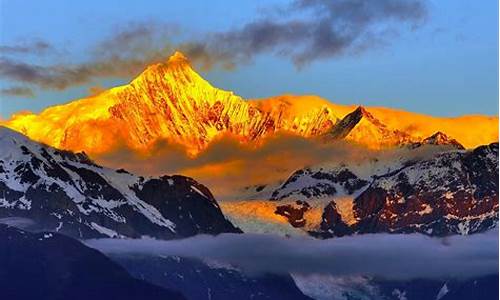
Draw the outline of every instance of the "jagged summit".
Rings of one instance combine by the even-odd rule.
[[[419,142],[414,143],[409,146],[412,148],[417,148],[423,145],[445,146],[450,146],[457,149],[462,150],[466,148],[456,140],[450,137],[444,133],[440,131],[439,131],[434,134],[426,138]]]
[[[188,59],[183,53],[179,51],[175,51],[174,54],[173,54],[168,58],[167,63],[190,63]]]
[[[354,113],[359,114],[365,116],[371,116],[371,114],[367,111],[365,107],[360,105],[361,106],[358,106],[354,112]]]
[[[431,144],[446,144],[452,141],[453,140],[444,133],[440,131],[437,132],[431,136],[423,140],[425,142]]]
[[[362,106],[358,106],[354,111],[348,114],[341,120],[334,125],[324,136],[326,140],[332,139],[335,140],[343,139],[356,141],[356,142],[374,146],[373,148],[405,144],[411,141],[412,137],[408,134],[397,129],[392,129],[375,117]]]

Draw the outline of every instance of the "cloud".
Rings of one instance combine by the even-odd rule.
[[[99,78],[129,78],[138,74],[148,65],[165,60],[174,50],[164,41],[168,39],[167,35],[174,31],[173,26],[159,25],[150,21],[149,23],[136,23],[128,24],[119,30],[115,30],[111,36],[93,46],[88,51],[91,57],[87,62],[70,64],[66,63],[59,63],[43,65],[21,61],[12,58],[0,57],[0,76],[12,80],[36,85],[44,89],[57,90],[63,90],[70,87],[90,83]]]
[[[2,89],[0,90],[0,94],[10,96],[21,97],[32,98],[36,97],[32,89],[27,87],[15,86],[17,87],[13,87]]]
[[[378,150],[372,150],[357,144],[345,141],[331,141],[327,143],[318,138],[307,138],[283,132],[278,132],[255,143],[242,143],[237,137],[226,134],[215,139],[202,152],[195,156],[189,155],[184,146],[167,140],[160,140],[154,143],[143,152],[130,148],[116,133],[114,140],[117,144],[105,153],[90,154],[100,164],[114,168],[123,168],[137,174],[153,175],[174,174],[181,174],[192,177],[209,187],[218,200],[238,200],[245,188],[250,186],[275,184],[285,180],[295,171],[304,167],[326,163],[330,165],[341,164],[360,164],[374,160],[394,162],[395,160],[420,159],[431,156],[439,151],[444,151],[442,147],[423,147],[409,151],[406,147],[392,149]]]
[[[206,56],[212,55],[219,59],[223,57],[225,65],[233,65],[251,60],[255,56],[262,53],[271,53],[291,59],[299,67],[314,61],[344,55],[360,53],[379,45],[389,43],[405,27],[415,28],[424,23],[427,16],[427,9],[426,2],[418,0],[403,1],[389,0],[376,1],[362,0],[353,1],[341,0],[332,1],[323,0],[304,1],[300,0],[280,9],[282,13],[280,18],[271,14],[235,29],[210,35],[208,39],[198,42],[195,48],[204,50],[199,52]],[[284,19],[283,15],[289,16]]]
[[[40,55],[49,53],[54,51],[54,47],[49,43],[45,41],[41,40],[30,40],[32,41],[27,41],[14,45],[0,45],[0,54],[6,54],[10,55],[21,54],[33,54]]]
[[[184,146],[164,140],[160,140],[148,148],[146,153],[139,152],[122,143],[117,144],[112,150],[102,154],[96,154],[92,156],[98,163],[115,168],[123,168],[138,174],[158,175],[167,174],[181,174],[192,177],[209,187],[218,199],[232,200],[247,186],[273,183],[286,178],[294,171],[305,166],[328,161],[333,162],[360,161],[373,156],[374,152],[363,147],[342,141],[325,143],[318,139],[309,138],[283,133],[278,133],[261,140],[256,144],[244,144],[236,137],[229,135],[224,135],[211,142],[206,149],[194,157],[188,154]]]
[[[138,254],[176,256],[216,261],[236,266],[250,273],[270,273],[283,274],[292,273],[304,275],[315,274],[325,274],[337,276],[355,276],[362,275],[388,279],[399,279],[403,280],[419,278],[442,279],[456,278],[461,279],[470,278],[490,274],[498,274],[498,229],[484,233],[467,236],[453,236],[445,238],[432,238],[417,234],[396,235],[392,234],[374,234],[322,240],[303,237],[281,237],[273,235],[251,234],[223,234],[216,236],[203,235],[185,239],[168,241],[136,239],[101,239],[84,241],[87,245],[108,254],[120,255],[127,254]]]
[[[28,218],[18,217],[6,217],[4,218],[0,218],[0,223],[19,228],[24,229],[28,228],[35,224],[36,223],[32,220]]]
[[[148,57],[131,59],[118,57],[110,57],[109,59],[101,61],[96,61],[82,64],[56,65],[46,66],[22,62],[6,58],[0,58],[0,76],[17,81],[36,85],[44,89],[61,90],[77,85],[89,83],[98,78],[119,78],[128,77],[132,74],[136,74],[140,72],[147,63]]]
[[[136,75],[151,63],[163,61],[176,50],[183,51],[193,63],[206,70],[219,66],[226,69],[231,69],[251,61],[258,55],[268,53],[289,59],[298,67],[302,67],[312,62],[341,56],[361,53],[378,46],[388,44],[407,28],[412,29],[424,23],[427,15],[427,6],[424,0],[410,0],[406,1],[386,0],[375,1],[363,0],[348,1],[344,0],[329,1],[325,0],[314,0],[310,1],[294,1],[239,27],[219,32],[209,32],[188,37],[177,25],[154,22],[130,23],[115,29],[111,36],[90,48],[88,52],[93,54],[88,62],[79,64],[54,64],[45,66],[16,61],[5,57],[0,60],[0,76],[10,79],[35,84],[42,88],[61,90],[76,85],[86,84],[98,78],[129,78]],[[50,45],[41,42],[23,46],[2,46],[5,52],[24,52],[45,50]]]

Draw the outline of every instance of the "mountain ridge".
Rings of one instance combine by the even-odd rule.
[[[180,145],[193,156],[201,152],[216,138],[227,135],[237,139],[241,143],[257,145],[267,136],[284,132],[309,138],[321,135],[329,131],[353,109],[348,106],[338,105],[320,98],[286,95],[259,100],[246,100],[232,92],[214,87],[193,70],[187,58],[178,51],[167,61],[149,66],[128,84],[107,90],[97,95],[47,108],[39,114],[14,114],[11,119],[0,123],[24,134],[35,140],[57,148],[92,154],[109,152],[122,145],[141,152],[162,139]],[[418,141],[438,131],[443,131],[468,148],[498,140],[498,117],[474,117],[474,125],[482,127],[483,135],[477,137],[470,129],[470,118],[438,118],[377,108],[364,108],[365,114],[360,123],[347,138],[352,141],[373,148],[380,148]],[[371,119],[370,115],[386,127],[372,130],[362,125]],[[391,138],[387,143],[386,133],[397,132],[400,137],[389,134]],[[375,138],[369,138],[375,133]]]
[[[224,232],[240,232],[223,215],[216,200],[208,189],[191,178],[178,175],[155,177],[136,176],[122,169],[116,170],[97,165],[84,154],[56,149],[30,140],[21,134],[5,127],[0,127],[0,195],[0,218],[27,218],[33,222],[33,230],[58,232],[77,238],[121,237],[138,238],[145,236],[162,239],[170,239],[191,236],[198,234],[216,234]]]

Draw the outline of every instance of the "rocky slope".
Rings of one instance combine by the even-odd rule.
[[[128,274],[126,270],[96,250],[87,247],[74,239],[55,233],[31,233],[12,227],[0,224],[0,298],[5,299],[45,299],[49,300],[60,299],[154,299],[185,299],[181,294],[134,278]]]
[[[468,148],[498,140],[498,117],[466,116],[458,118],[438,118],[382,108],[359,108],[336,105],[318,97],[286,95],[267,99],[247,101],[232,93],[214,87],[193,70],[186,57],[177,51],[167,62],[149,66],[143,73],[126,85],[110,89],[94,96],[47,108],[39,114],[25,113],[16,114],[2,124],[20,132],[35,140],[57,148],[92,154],[107,152],[118,147],[126,146],[135,150],[147,150],[153,143],[163,140],[181,145],[190,155],[196,155],[214,140],[223,136],[231,136],[243,143],[258,145],[262,138],[280,132],[309,137],[325,135],[330,138],[344,138],[374,148],[397,145],[418,141],[434,132],[441,130],[453,136]],[[470,128],[472,124],[484,133],[479,136]]]
[[[159,178],[136,176],[124,170],[113,170],[95,164],[85,154],[59,150],[32,141],[23,135],[4,127],[0,127],[0,211],[0,218],[21,217],[30,219],[34,222],[33,229],[58,232],[79,238],[116,237],[131,237],[136,238],[144,236],[166,239],[190,236],[201,233],[214,234],[225,232],[240,232],[223,215],[215,199],[207,188],[190,178],[181,176],[163,176]]]
[[[173,256],[168,257],[149,255],[125,255],[111,254],[110,258],[126,268],[133,276],[165,288],[178,290],[188,299],[192,300],[205,299],[234,299],[251,300],[278,299],[311,300],[298,289],[290,275],[258,274],[247,274],[236,267],[215,262],[210,262]]]
[[[458,145],[446,143],[442,146],[428,145],[400,151],[405,154],[388,161],[373,159],[365,162],[306,168],[296,171],[282,184],[268,192],[269,198],[275,205],[275,214],[285,217],[293,227],[300,228],[316,236],[327,237],[358,233],[391,232],[418,232],[430,235],[441,236],[452,234],[468,234],[484,231],[495,226],[498,222],[498,143],[482,146],[472,150],[457,150]],[[407,154],[417,151],[427,152],[429,148],[437,150],[424,156]]]

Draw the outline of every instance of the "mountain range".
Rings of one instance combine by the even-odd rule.
[[[222,90],[214,87],[193,70],[187,58],[181,52],[177,52],[165,62],[152,65],[126,85],[110,89],[93,96],[48,108],[37,114],[25,112],[13,115],[11,119],[1,122],[6,126],[22,133],[34,140],[62,149],[91,154],[107,152],[117,147],[125,146],[138,151],[146,151],[155,143],[162,140],[181,145],[189,154],[194,156],[204,150],[211,142],[224,136],[235,138],[241,143],[255,146],[266,137],[282,132],[307,137],[319,137],[325,139],[346,139],[375,149],[419,141],[441,130],[469,149],[498,140],[498,117],[472,115],[453,118],[440,118],[385,108],[371,107],[365,108],[347,105],[338,105],[319,97],[285,95],[261,100],[246,100],[232,92]]]
[[[223,211],[239,226],[245,231],[282,233],[289,234],[297,229],[318,237],[329,237],[365,233],[389,232],[394,233],[420,233],[432,236],[444,236],[454,234],[470,234],[488,230],[498,225],[498,142],[466,150],[458,143],[440,133],[425,140],[399,149],[387,158],[375,157],[370,159],[310,166],[296,171],[280,183],[250,187],[245,192],[246,200],[222,203]],[[252,225],[251,221],[278,225],[274,226]],[[295,229],[284,227],[283,222],[287,223]]]
[[[93,96],[48,108],[39,113],[19,113],[0,123],[0,224],[0,242],[0,295],[29,299],[41,294],[40,299],[107,299],[111,298],[186,299],[360,299],[428,300],[435,299],[498,299],[498,273],[464,279],[453,274],[449,278],[397,280],[367,276],[315,276],[290,273],[278,274],[248,274],[237,266],[190,257],[166,256],[154,254],[106,253],[91,248],[89,239],[132,239],[142,241],[182,239],[199,235],[262,233],[309,236],[303,241],[325,242],[318,240],[378,233],[402,234],[417,233],[435,237],[478,234],[498,227],[499,154],[498,149],[498,117],[472,115],[453,118],[434,117],[386,108],[335,104],[315,96],[284,95],[272,98],[247,100],[231,92],[215,88],[194,71],[186,57],[177,51],[168,61],[150,66],[128,84],[110,89]],[[209,188],[195,179],[181,175],[150,176],[134,174],[124,169],[102,165],[93,158],[126,147],[141,155],[158,146],[178,145],[194,160],[213,143],[223,138],[234,139],[251,150],[265,144],[267,139],[281,134],[293,135],[327,145],[353,144],[369,153],[362,160],[349,159],[302,166],[283,178],[247,187],[236,201],[217,201]]]

